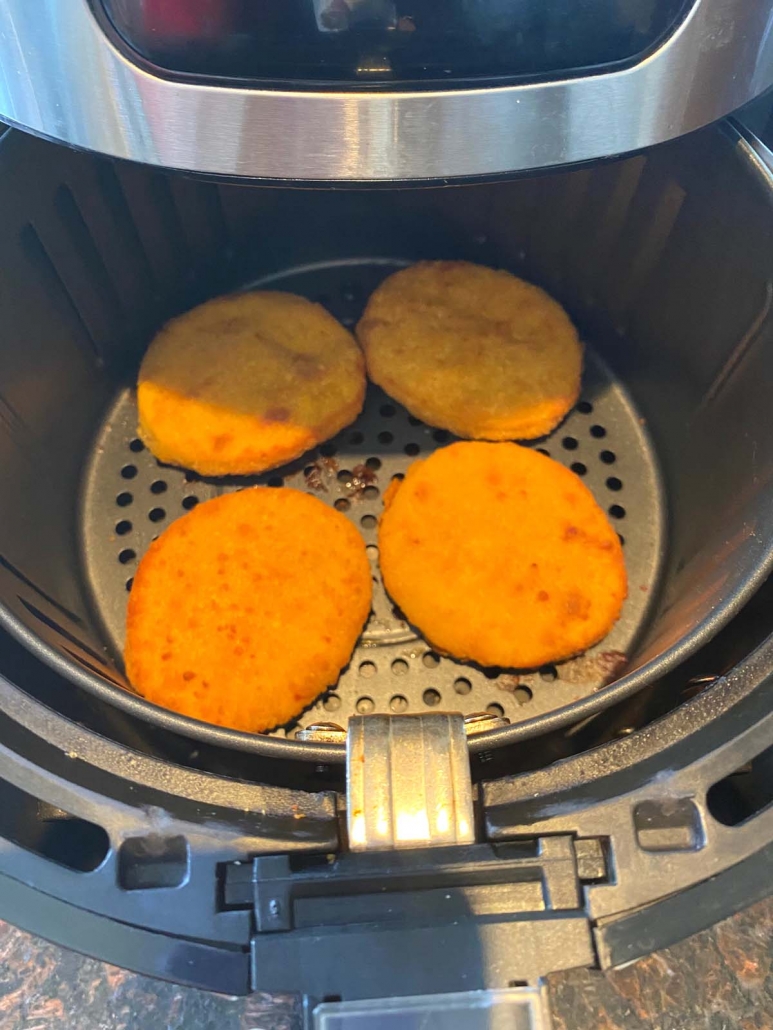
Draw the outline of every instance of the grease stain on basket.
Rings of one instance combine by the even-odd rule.
[[[371,499],[378,494],[375,485],[378,478],[376,470],[366,464],[357,464],[343,481],[343,486],[347,493],[347,497],[352,500]],[[339,473],[339,477],[344,473]]]
[[[338,462],[332,457],[321,456],[304,468],[303,473],[306,487],[316,492],[327,492],[330,485],[335,478],[339,469]]]
[[[628,662],[628,656],[620,650],[607,650],[599,652],[593,652],[582,655],[560,666],[560,676],[563,681],[573,684],[592,683],[595,690],[601,689],[615,680]]]

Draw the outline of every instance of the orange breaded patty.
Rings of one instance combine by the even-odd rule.
[[[571,657],[603,638],[617,620],[627,593],[627,579],[620,540],[593,496],[575,474],[536,451],[511,443],[464,443],[449,445],[411,466],[404,480],[388,490],[379,529],[379,556],[384,584],[391,597],[433,646],[451,655],[483,664],[519,668],[532,668]]]
[[[493,440],[532,439],[549,433],[569,411],[579,395],[582,366],[582,348],[574,326],[561,306],[541,289],[509,273],[466,262],[425,261],[392,274],[373,292],[356,332],[365,353],[369,377],[420,419],[468,438]]]
[[[139,435],[159,460],[193,469],[204,475],[242,475],[258,473],[293,459],[333,435],[356,418],[362,407],[366,385],[363,355],[352,335],[320,305],[289,293],[258,290],[214,299],[170,321],[151,342],[141,365],[138,383]]]
[[[258,487],[214,498],[175,521],[150,547],[138,566],[129,600],[125,653],[127,677],[140,694],[150,701],[199,720],[245,731],[260,732],[287,723],[337,680],[348,661],[371,607],[371,573],[362,537],[347,518],[315,498],[295,490]]]

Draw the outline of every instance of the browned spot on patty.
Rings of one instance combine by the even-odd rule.
[[[290,412],[288,408],[281,406],[277,406],[269,409],[265,412],[265,420],[271,422],[287,422],[290,417]]]
[[[218,434],[213,437],[212,442],[213,450],[217,452],[221,451],[233,441],[233,435],[229,433],[225,433],[221,434]]]

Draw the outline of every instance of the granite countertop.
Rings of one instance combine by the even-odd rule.
[[[582,970],[553,976],[550,982],[555,1030],[769,1030],[773,1025],[773,897],[677,945],[608,975]],[[174,986],[126,972],[47,943],[0,922],[0,1030],[258,1030],[299,1030],[299,1005],[294,998],[257,995],[247,999],[232,999]]]

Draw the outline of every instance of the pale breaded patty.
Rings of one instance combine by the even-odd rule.
[[[379,530],[380,564],[385,588],[404,613],[434,647],[453,656],[489,665],[527,669],[566,659],[587,649],[606,635],[619,616],[627,591],[627,578],[620,540],[593,496],[576,475],[553,460],[518,444],[466,442],[449,446],[412,465],[403,482],[395,482],[387,492]]]
[[[313,496],[287,488],[257,487],[209,500],[174,522],[151,546],[138,566],[129,600],[125,653],[127,676],[138,692],[150,701],[201,721],[257,733],[287,723],[337,680],[341,669],[347,664],[371,607],[372,577],[363,539],[348,519]]]
[[[489,440],[532,439],[549,433],[565,416],[579,396],[582,367],[582,348],[575,329],[562,307],[541,289],[509,273],[465,262],[421,262],[391,275],[375,290],[355,331],[365,353],[369,377],[418,418],[463,437]]]
[[[262,291],[230,295],[212,300],[170,321],[151,342],[140,369],[138,387],[139,434],[158,460],[190,468],[204,475],[242,475],[258,473],[294,459],[352,422],[361,410],[365,392],[364,358],[352,335],[321,306],[289,293]]]

